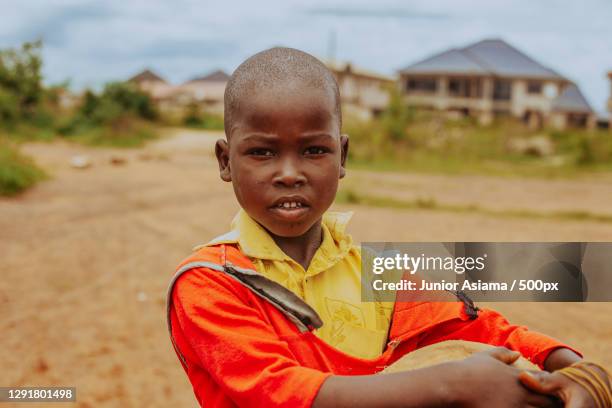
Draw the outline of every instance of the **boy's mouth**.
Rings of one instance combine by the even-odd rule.
[[[299,218],[308,211],[309,207],[305,199],[299,196],[291,196],[279,199],[270,207],[271,211],[285,219],[289,219],[293,220]]]
[[[303,207],[302,203],[294,201],[287,201],[281,203],[274,207],[277,208],[289,209],[292,208],[301,208]]]

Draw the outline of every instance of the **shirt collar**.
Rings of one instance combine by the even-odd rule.
[[[209,246],[221,244],[238,244],[242,252],[249,257],[277,261],[297,263],[280,249],[266,230],[246,213],[245,209],[240,209],[231,223],[231,231],[214,239],[203,246]],[[322,223],[323,237],[322,242],[312,259],[306,275],[311,276],[330,268],[347,254],[352,245],[352,237],[344,231],[354,212],[328,212],[323,215]]]

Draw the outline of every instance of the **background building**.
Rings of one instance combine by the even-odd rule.
[[[147,92],[154,100],[163,99],[173,92],[174,86],[160,76],[149,69],[145,69],[131,78],[127,81],[135,84],[143,91]]]
[[[406,103],[417,106],[448,111],[457,111],[477,117],[483,124],[490,123],[495,115],[509,115],[522,119],[532,127],[536,128],[546,124],[562,128],[573,126],[583,127],[592,125],[594,116],[593,111],[577,87],[568,79],[551,69],[541,64],[502,40],[498,39],[487,39],[465,47],[445,51],[408,66],[400,71],[400,84]]]
[[[384,110],[389,102],[389,92],[396,82],[395,78],[359,68],[358,68],[347,62],[339,63],[329,61],[326,65],[334,74],[338,83],[342,102],[343,112],[345,114],[356,116],[362,119],[369,119],[377,115]]]
[[[218,114],[223,114],[224,97],[225,87],[230,76],[221,70],[216,70],[206,75],[192,79],[180,85],[181,92],[190,96],[191,100],[199,105],[206,111]]]

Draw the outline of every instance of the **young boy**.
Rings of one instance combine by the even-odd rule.
[[[340,134],[341,118],[339,91],[335,79],[322,63],[304,52],[287,48],[274,48],[252,56],[236,69],[227,85],[225,95],[225,140],[218,140],[216,150],[222,181],[231,182],[241,209],[233,221],[231,231],[201,247],[180,265],[168,293],[168,324],[173,344],[201,406],[323,407],[400,406],[406,407],[447,406],[501,407],[530,406],[550,406],[554,401],[541,393],[554,395],[577,406],[594,406],[589,391],[562,374],[525,375],[509,365],[520,354],[501,348],[463,360],[413,371],[391,374],[375,374],[415,348],[451,339],[471,340],[514,349],[549,371],[568,366],[581,358],[561,343],[521,327],[512,326],[494,311],[483,310],[469,316],[461,302],[437,303],[398,302],[394,305],[361,301],[359,249],[344,230],[351,214],[326,212],[334,200],[340,178],[344,177],[349,136]],[[520,384],[519,375],[523,382],[540,393],[532,392]]]

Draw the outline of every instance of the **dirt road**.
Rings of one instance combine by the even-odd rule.
[[[211,146],[219,135],[181,130],[162,140],[137,150],[95,149],[61,143],[25,145],[23,149],[52,174],[52,178],[19,197],[0,200],[0,311],[0,386],[49,385],[77,386],[78,407],[195,407],[192,390],[172,350],[166,331],[164,311],[165,289],[176,264],[190,252],[191,247],[225,231],[237,208],[230,185],[219,180]],[[350,171],[345,183],[376,193],[404,197],[433,197],[438,203],[474,203],[483,208],[587,211],[600,214],[612,214],[612,175],[587,180],[555,181],[389,174]],[[497,217],[480,213],[458,213],[438,211],[338,206],[339,210],[356,210],[350,229],[356,240],[419,241],[538,241],[612,241],[612,223],[572,220]],[[612,366],[609,340],[612,336],[612,303],[602,304],[508,304],[496,305],[512,320],[563,339],[584,350],[587,356]],[[91,168],[80,170],[69,167],[70,157],[84,153],[92,160]],[[112,156],[124,159],[125,164],[111,165]]]

